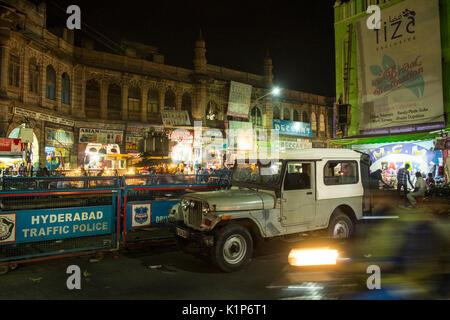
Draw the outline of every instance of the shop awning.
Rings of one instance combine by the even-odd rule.
[[[134,165],[137,167],[144,167],[155,166],[161,164],[168,164],[172,163],[172,159],[168,157],[148,157],[140,159],[140,161],[135,163]]]
[[[433,133],[421,133],[397,135],[388,136],[384,135],[377,136],[363,137],[357,137],[346,139],[341,139],[331,140],[330,143],[331,146],[345,146],[365,144],[391,143],[407,141],[417,141],[434,139],[440,136],[440,132],[435,132]],[[446,129],[442,131],[447,131],[450,129]]]

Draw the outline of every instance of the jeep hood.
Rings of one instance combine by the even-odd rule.
[[[183,196],[184,199],[191,199],[200,200],[208,203],[211,209],[215,207],[215,211],[227,211],[250,210],[258,210],[274,208],[275,202],[274,196],[264,192],[253,191],[248,189],[232,189],[230,190],[225,190],[194,193]]]

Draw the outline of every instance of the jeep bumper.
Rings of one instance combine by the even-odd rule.
[[[177,238],[185,239],[189,241],[195,242],[199,247],[214,247],[214,236],[211,234],[195,230],[186,226],[180,222],[169,221],[168,223],[170,231],[175,234]]]

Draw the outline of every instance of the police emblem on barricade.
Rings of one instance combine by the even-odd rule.
[[[151,203],[144,203],[142,204],[132,204],[132,228],[148,226],[152,225],[151,224]]]
[[[10,214],[0,214],[0,243],[13,242],[17,241],[16,240],[16,216],[15,212]]]

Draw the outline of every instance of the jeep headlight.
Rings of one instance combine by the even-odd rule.
[[[205,215],[206,214],[210,212],[211,212],[211,210],[208,204],[209,203],[205,203],[203,208],[202,211]]]
[[[189,200],[185,199],[184,198],[181,202],[182,209],[185,211],[189,208],[190,204]]]

